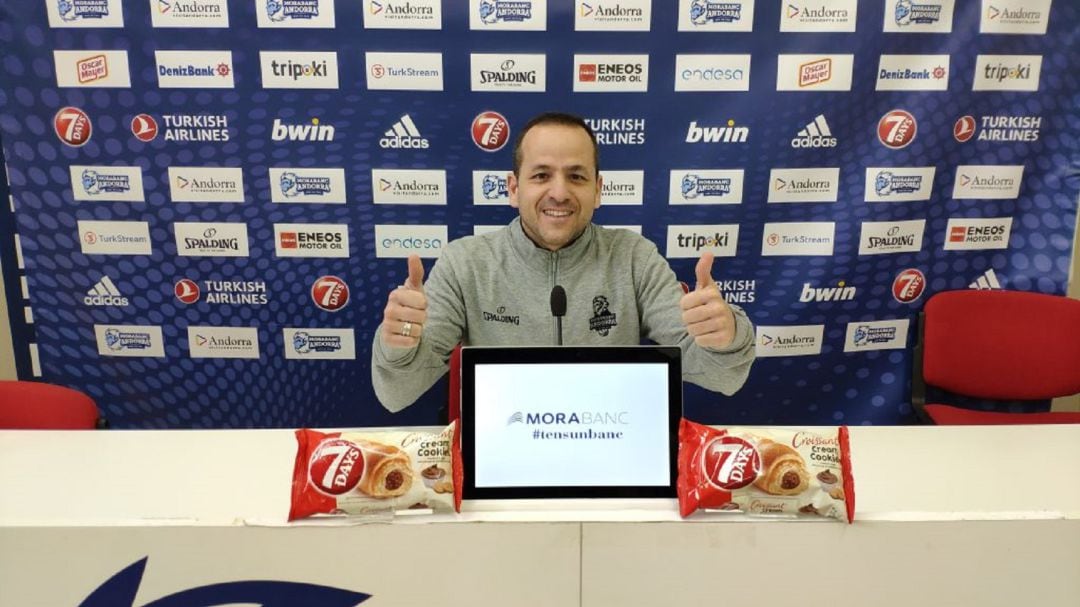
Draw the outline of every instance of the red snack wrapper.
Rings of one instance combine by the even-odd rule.
[[[677,489],[681,516],[686,517],[700,508],[741,512],[753,515],[777,515],[795,517],[824,517],[853,522],[855,498],[847,428],[780,429],[758,428],[712,428],[683,419],[680,423]]]
[[[293,471],[290,521],[315,515],[392,515],[393,511],[414,508],[430,508],[437,511],[460,511],[460,463],[454,455],[457,431],[455,422],[439,432],[390,431],[386,432],[349,431],[326,433],[308,429],[296,430],[298,448]]]

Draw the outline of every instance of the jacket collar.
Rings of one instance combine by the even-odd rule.
[[[586,256],[594,240],[596,227],[591,223],[587,225],[583,233],[571,244],[553,252],[538,246],[526,235],[522,226],[520,217],[516,217],[509,225],[510,239],[512,247],[521,261],[530,268],[545,273],[550,272],[552,263],[557,261],[560,272],[571,269]]]

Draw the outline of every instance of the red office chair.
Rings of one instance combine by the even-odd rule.
[[[93,429],[104,426],[95,402],[83,393],[69,388],[44,383],[24,381],[0,381],[0,429],[53,429],[60,430]]]
[[[1013,291],[963,290],[938,293],[929,299],[920,317],[920,337],[915,349],[912,389],[912,401],[917,413],[925,420],[944,425],[974,425],[1080,423],[1080,412],[1011,413],[976,410],[942,404],[926,404],[926,386],[930,385],[955,394],[987,400],[1042,400],[1080,393],[1080,301],[1059,296]]]
[[[449,422],[453,422],[460,418],[461,376],[461,344],[457,344],[451,354],[449,362],[449,383],[448,416]]]

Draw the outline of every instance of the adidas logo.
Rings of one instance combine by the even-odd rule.
[[[837,144],[837,139],[833,137],[831,131],[823,114],[819,114],[813,121],[805,126],[791,141],[792,148],[816,148],[835,147]]]
[[[427,149],[430,145],[427,139],[423,137],[410,117],[407,113],[401,117],[392,127],[385,132],[383,137],[378,141],[381,148]]]
[[[969,284],[969,289],[986,290],[999,290],[1003,289],[996,275],[995,271],[991,268],[989,269],[973,282]]]
[[[125,306],[129,305],[128,299],[122,296],[117,288],[108,276],[103,276],[87,293],[83,300],[86,305],[101,306]]]

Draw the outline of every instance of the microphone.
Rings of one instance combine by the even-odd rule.
[[[552,290],[550,296],[550,306],[552,315],[555,317],[557,333],[557,345],[563,345],[562,330],[562,317],[566,315],[567,303],[566,293],[563,287],[559,285],[555,285]]]

